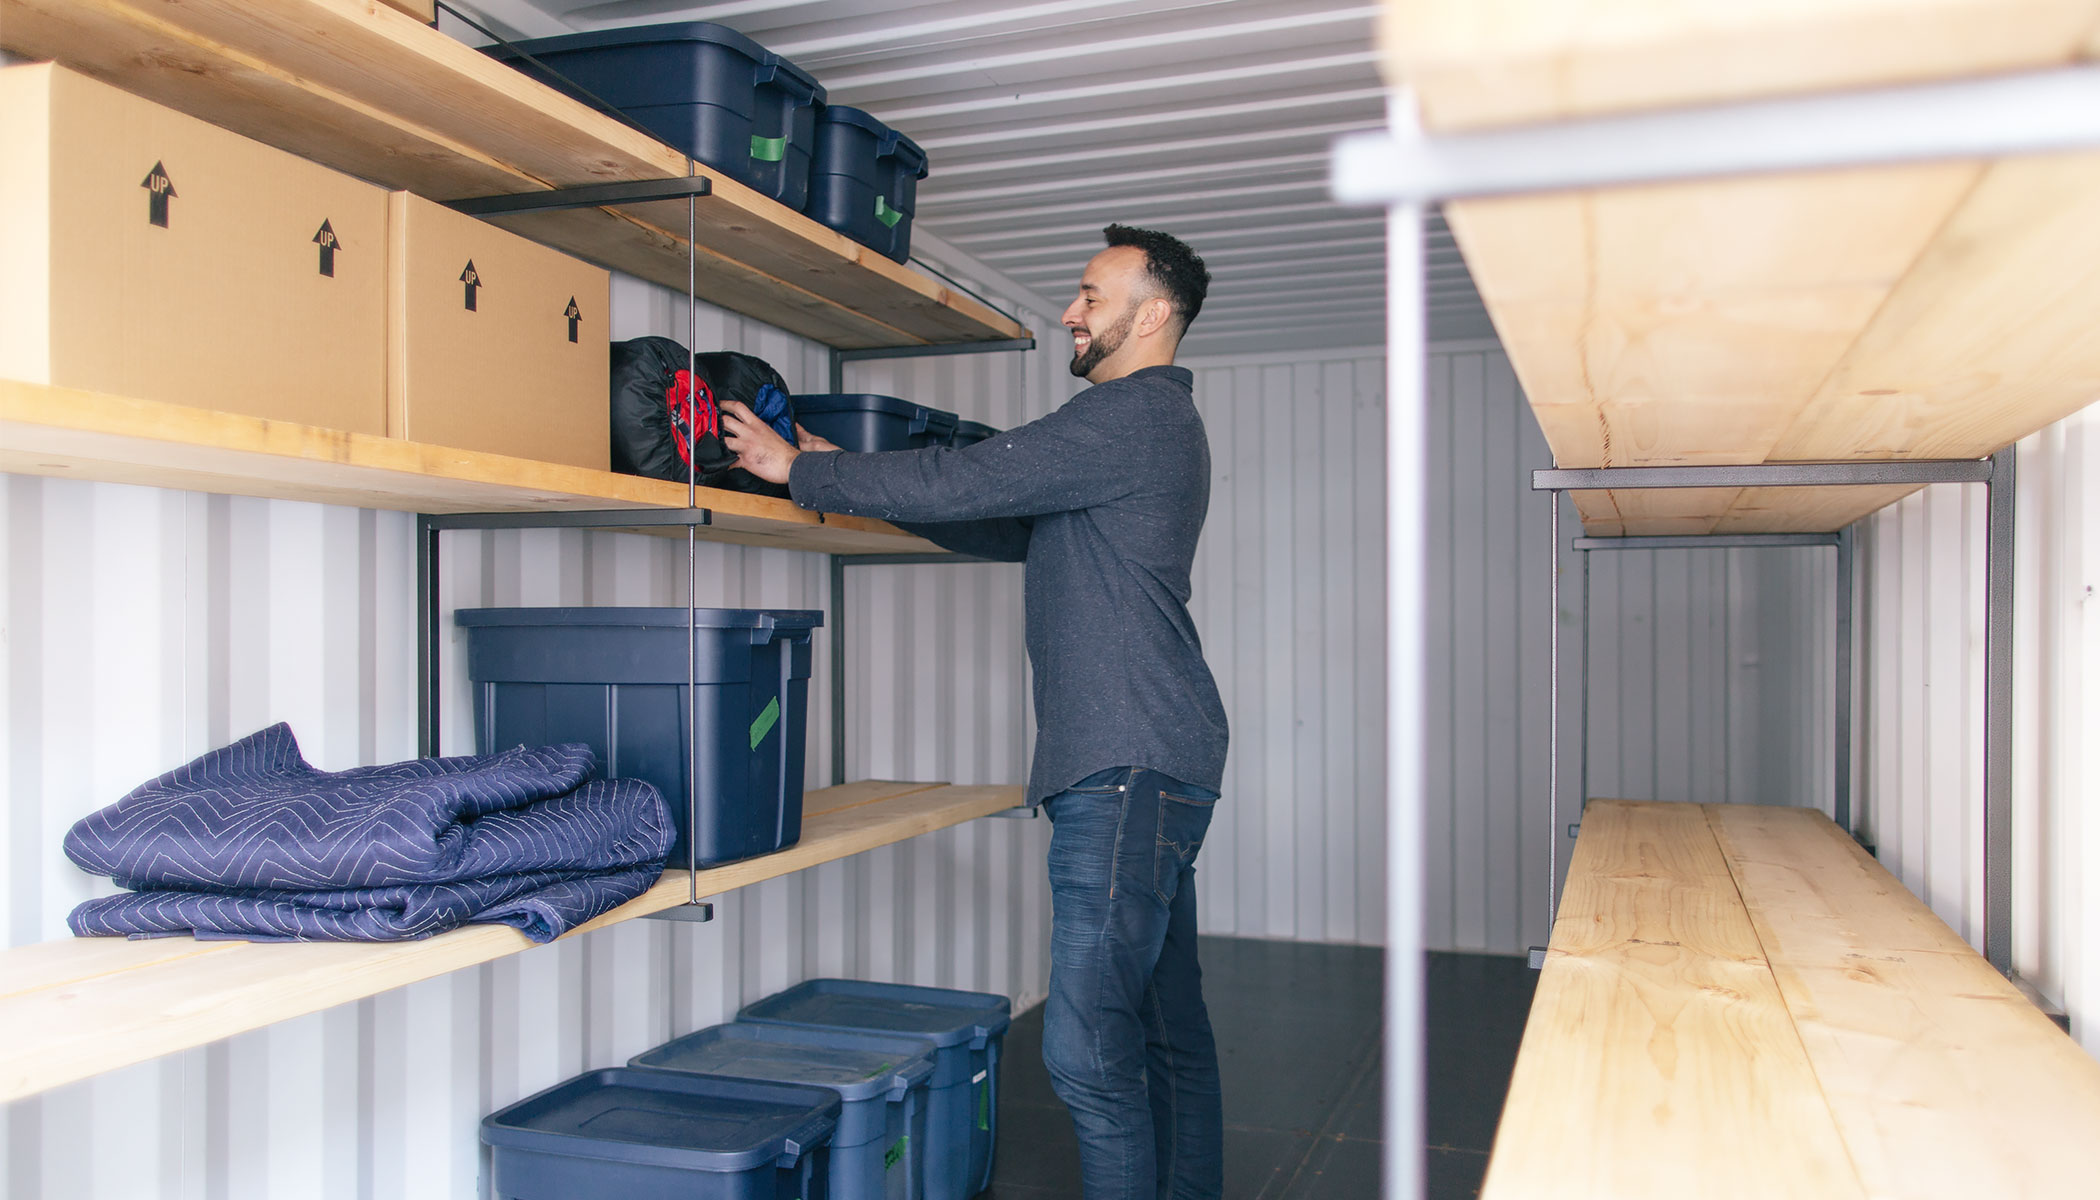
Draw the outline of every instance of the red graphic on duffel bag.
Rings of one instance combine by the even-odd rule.
[[[697,420],[700,436],[720,436],[718,408],[714,396],[705,381],[699,381],[696,388],[692,372],[679,369],[666,393],[666,404],[676,448],[681,460],[690,466],[693,461],[692,449],[693,431]],[[697,415],[695,399],[697,389]]]

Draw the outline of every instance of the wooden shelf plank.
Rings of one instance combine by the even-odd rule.
[[[1980,170],[1971,163],[1724,181],[1470,202],[1447,206],[1450,222],[1559,466],[1716,465],[1767,461],[1826,379],[1974,185]],[[1739,504],[1736,490],[1578,493],[1585,530],[1596,536],[1710,533]],[[1789,526],[1790,501],[1783,488],[1741,507],[1738,527],[1765,513],[1776,529]]]
[[[2085,268],[2100,247],[2100,154],[1730,179],[1453,203],[1446,215],[1560,467],[1982,458],[2100,397],[2100,280]],[[1387,0],[1388,71],[1417,90],[1428,128],[1442,131],[2064,65],[2100,48],[2100,0],[1791,0],[1751,6],[1719,1]],[[1915,489],[1581,492],[1574,499],[1593,536],[1836,530]]]
[[[685,507],[687,488],[670,482],[90,392],[0,379],[0,471],[375,508],[434,513]],[[713,512],[715,524],[699,531],[708,540],[848,554],[932,551],[932,545],[875,519],[815,513],[774,497],[701,488],[699,503]]]
[[[1707,815],[1855,1165],[1872,1194],[1919,1198],[2082,1197],[2093,1191],[2091,1134],[2100,1128],[2100,1064],[2086,1054],[1924,904],[1821,813],[1809,809],[1708,805]]]
[[[1416,86],[1428,129],[1455,130],[1826,90],[1903,83],[2063,64],[2100,25],[2100,5],[2091,0],[1770,0],[1752,5],[1722,0],[1387,0],[1381,36],[1387,79]]]
[[[443,200],[617,181],[684,177],[684,155],[396,11],[358,0],[194,0],[176,6],[136,0],[0,0],[0,46],[29,57],[52,59],[169,106],[380,184]],[[891,346],[1025,337],[1017,321],[704,168],[715,193],[698,201],[699,288],[707,301],[839,347]],[[596,210],[507,218],[501,223],[587,259],[683,290],[688,280],[684,203],[616,212]]]
[[[2089,1132],[2100,1127],[2100,1067],[1908,890],[1825,817],[1810,809],[1593,800],[1587,807],[1483,1197],[1752,1195],[2077,1198],[2091,1193]]]
[[[1593,801],[1587,808],[1482,1193],[1483,1199],[1554,1198],[1864,1196],[1717,845],[1698,806]]]
[[[421,941],[386,943],[267,943],[77,939],[0,952],[0,1025],[37,1034],[10,1038],[0,1050],[0,1100],[12,1099],[535,947],[520,932],[507,927],[470,926]],[[807,793],[801,842],[782,852],[697,872],[699,895],[711,896],[986,816],[1022,803],[1022,788],[874,782]],[[668,874],[651,891],[567,936],[682,905],[693,884],[680,872]]]

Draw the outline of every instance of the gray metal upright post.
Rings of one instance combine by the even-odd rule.
[[[1585,549],[1581,554],[1582,573],[1580,622],[1581,630],[1578,687],[1578,757],[1579,769],[1578,822],[1590,798],[1588,747],[1588,712],[1591,639],[1590,622],[1591,587],[1591,553]],[[1555,838],[1561,836],[1556,823]]]
[[[1835,627],[1834,653],[1835,665],[1834,703],[1835,707],[1835,767],[1833,815],[1836,824],[1848,833],[1855,833],[1852,811],[1852,790],[1854,633],[1853,622],[1854,596],[1854,526],[1847,526],[1840,534],[1836,548]]]
[[[1560,543],[1560,503],[1562,492],[1548,491],[1550,508],[1549,519],[1550,566],[1549,581],[1549,789],[1549,854],[1547,886],[1547,941],[1550,946],[1552,930],[1557,914],[1558,844],[1563,835],[1559,819],[1559,776],[1561,764],[1560,735],[1560,623],[1559,619],[1560,577],[1558,554]]]
[[[1429,471],[1427,438],[1425,206],[1416,200],[1391,204],[1387,216],[1389,358],[1386,446],[1387,521],[1386,602],[1387,652],[1386,919],[1382,1195],[1388,1200],[1420,1200],[1426,1190],[1425,939],[1426,683]],[[1389,125],[1396,140],[1422,138],[1412,92],[1399,88],[1389,101]]]
[[[2014,541],[2016,502],[2016,448],[2009,446],[1991,457],[1991,474],[1987,484],[1987,609],[1984,789],[1985,912],[1984,953],[1989,962],[2002,973],[2012,975],[2012,783],[2014,718],[2013,707]]]
[[[846,784],[846,667],[847,635],[845,625],[847,556],[832,554],[830,560],[830,693],[832,764],[831,779],[834,786]]]
[[[439,754],[438,735],[441,702],[440,661],[437,626],[440,618],[439,584],[440,580],[440,544],[438,532],[428,514],[418,514],[416,550],[417,574],[418,757],[433,757]]]

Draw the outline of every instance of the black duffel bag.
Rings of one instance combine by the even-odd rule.
[[[792,443],[794,437],[792,401],[781,375],[762,359],[737,352],[708,352],[693,357],[698,377],[689,371],[688,350],[673,339],[650,336],[611,344],[611,466],[617,472],[680,482],[687,481],[689,467],[695,468],[700,486],[785,497],[788,489],[761,480],[734,466],[736,456],[723,444],[718,404],[726,399],[740,402]]]

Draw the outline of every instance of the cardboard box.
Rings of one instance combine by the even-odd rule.
[[[385,191],[48,63],[0,68],[0,315],[0,376],[375,434],[385,430],[387,210]]]
[[[388,433],[410,440],[605,470],[609,468],[608,272],[406,192],[390,196]]]

